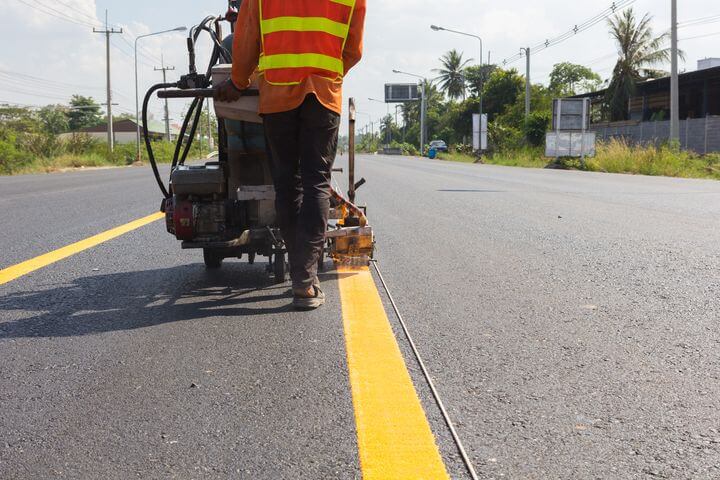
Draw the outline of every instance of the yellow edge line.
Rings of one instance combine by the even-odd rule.
[[[368,268],[358,269],[341,267],[339,271],[339,283],[346,341],[348,365],[355,416],[361,467],[364,480],[413,479],[449,479],[447,472],[427,419],[412,382],[371,274]]]
[[[27,274],[42,268],[78,253],[120,236],[148,224],[156,221],[164,217],[164,213],[158,212],[88,238],[26,261],[10,267],[0,270],[0,286]]]

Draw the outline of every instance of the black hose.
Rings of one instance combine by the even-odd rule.
[[[176,143],[171,167],[171,171],[175,169],[179,162],[182,145],[190,121],[193,117],[193,114],[197,105],[199,98],[195,98],[191,103],[182,125],[177,142]],[[188,141],[192,143],[193,139],[191,136]]]
[[[160,176],[149,136],[148,121],[148,106],[151,96],[158,90],[166,88],[173,88],[177,87],[177,83],[160,83],[151,87],[146,94],[143,102],[142,115],[142,127],[145,144],[149,159],[154,175],[159,187],[165,198],[169,198],[170,196]]]
[[[208,16],[198,25],[190,29],[187,41],[189,60],[189,70],[191,74],[196,74],[196,58],[195,45],[202,31],[208,32],[213,42],[213,50],[204,81],[201,86],[196,84],[196,88],[207,88],[211,83],[212,68],[220,59],[231,64],[232,59],[229,51],[223,46],[216,33],[207,24],[216,21],[218,17]],[[195,98],[191,104],[182,125],[176,145],[171,166],[171,172],[179,165],[184,164],[192,146],[202,113],[204,98]],[[144,140],[151,166],[158,185],[165,198],[170,198],[169,188],[165,186],[160,176],[151,143],[149,139],[147,115],[149,101],[152,95],[158,90],[166,88],[177,88],[179,83],[164,83],[155,85],[148,90],[144,99],[142,112]],[[191,126],[188,138],[183,149],[183,142],[188,131],[188,126]]]
[[[204,99],[199,97],[196,109],[195,114],[192,125],[188,140],[179,163],[180,165],[184,165],[195,137],[196,132],[199,125],[201,116]],[[188,113],[188,117],[191,115]]]

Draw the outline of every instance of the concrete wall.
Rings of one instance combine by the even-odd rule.
[[[618,125],[608,124],[591,125],[590,129],[596,132],[598,140],[605,140],[613,138],[623,138],[629,142],[646,144],[651,143],[658,145],[664,143],[669,138],[670,130],[670,121],[658,121],[656,122],[624,122]],[[705,118],[682,120],[680,124],[680,139],[681,147],[701,154],[713,152],[720,152],[720,116],[710,116]]]
[[[114,132],[114,140],[116,144],[124,144],[135,143],[136,139],[136,132]],[[89,132],[85,134],[101,142],[107,142],[107,132]],[[68,139],[72,137],[73,133],[66,133],[59,135],[59,138],[64,139]],[[164,138],[164,134],[156,134],[150,136],[157,139]],[[173,142],[176,138],[176,135],[172,135]],[[141,133],[141,143],[143,138]]]

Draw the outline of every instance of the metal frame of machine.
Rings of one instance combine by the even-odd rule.
[[[216,84],[232,61],[230,53],[222,44],[222,21],[234,23],[236,12],[232,0],[227,15],[216,17],[209,16],[190,30],[187,41],[190,71],[177,82],[156,84],[148,90],[143,103],[143,129],[146,131],[148,104],[155,93],[160,98],[192,100],[177,142],[167,187],[161,178],[147,131],[144,137],[152,169],[163,196],[161,209],[166,215],[167,230],[181,241],[183,249],[203,249],[205,266],[210,269],[219,268],[225,258],[246,256],[252,265],[257,255],[269,257],[268,271],[273,273],[276,283],[284,282],[286,277],[286,249],[275,221],[274,200],[268,153],[262,152],[239,152],[230,148],[228,122],[247,120],[249,112],[233,119],[231,104],[216,105],[219,144],[217,160],[201,165],[185,165],[197,129],[204,101],[213,96],[213,76]],[[351,98],[349,131],[350,153],[348,199],[334,190],[331,197],[332,219],[336,220],[327,233],[327,249],[320,258],[319,267],[323,265],[326,252],[333,260],[347,264],[368,264],[374,253],[374,238],[364,210],[354,205],[355,190],[365,183],[364,178],[355,184],[354,139],[355,107]],[[213,51],[206,73],[198,73],[195,63],[195,45],[201,33],[207,33],[213,41]],[[258,91],[252,88],[243,92],[245,105],[251,97],[257,97]]]

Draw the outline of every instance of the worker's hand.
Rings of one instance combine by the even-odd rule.
[[[214,92],[213,96],[214,100],[221,102],[233,102],[239,99],[242,95],[241,91],[235,86],[231,79],[227,79],[227,80],[214,87]]]

